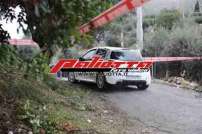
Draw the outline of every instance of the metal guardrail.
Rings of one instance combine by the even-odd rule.
[[[143,59],[147,61],[158,62],[165,62],[180,61],[189,61],[198,60],[202,60],[202,57],[146,57]]]

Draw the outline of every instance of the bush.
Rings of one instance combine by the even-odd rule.
[[[182,21],[178,22],[180,23],[175,24],[171,31],[168,31],[163,29],[157,30],[153,33],[150,33],[146,34],[145,44],[144,55],[147,56],[158,56],[183,57],[200,57],[202,54],[202,37],[201,39],[202,31],[202,27],[193,21],[188,20]],[[202,77],[202,72],[201,70],[202,66],[202,62],[196,61],[189,61],[185,62],[176,62],[162,63],[158,63],[156,66],[159,76],[163,76],[160,74],[166,74],[166,71],[169,71],[171,76],[180,76],[182,72],[186,71],[186,73],[185,77],[188,79],[197,81],[201,81]]]
[[[45,106],[37,105],[39,106],[31,104],[34,102],[30,102],[28,99],[21,110],[20,117],[20,118],[28,123],[31,127],[34,133],[39,134],[44,133],[49,134],[53,134],[58,133],[57,126],[56,122],[55,122],[50,119],[49,118],[48,114],[49,114],[46,106],[44,105]]]
[[[41,53],[35,57],[30,61],[27,64],[27,68],[26,70],[28,74],[37,79],[45,79],[43,78],[47,76],[45,75],[48,75],[50,71],[50,68],[48,63],[49,59],[48,56]]]
[[[156,22],[158,27],[162,27],[166,29],[171,30],[173,28],[174,24],[180,21],[181,15],[179,11],[177,10],[163,10],[157,18]]]
[[[22,59],[20,58],[18,53],[16,52],[14,47],[6,44],[2,44],[1,46],[0,44],[0,64],[3,64],[8,66],[11,65],[19,65],[22,61]]]
[[[176,25],[171,32],[169,37],[165,45],[168,47],[163,50],[163,54],[166,56],[196,56],[198,52],[198,55],[200,55],[198,48],[195,44],[201,40],[202,28],[201,30],[200,26],[193,22],[191,22],[187,21],[189,22],[182,24],[184,25]]]
[[[150,33],[145,34],[145,42],[144,51],[143,55],[150,56],[161,56],[161,53],[162,51],[165,47],[165,42],[168,40],[169,36],[169,32],[167,30],[163,29],[158,29],[157,31]]]
[[[143,28],[145,29],[149,27],[150,26],[154,26],[156,23],[156,17],[154,16],[146,16],[144,17]]]

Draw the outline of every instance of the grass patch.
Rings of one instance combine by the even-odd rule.
[[[11,98],[15,99],[18,103],[15,108],[16,120],[22,121],[27,126],[36,134],[45,132],[46,134],[65,133],[89,127],[85,119],[80,112],[85,111],[91,110],[90,106],[85,103],[85,99],[89,94],[90,92],[82,89],[78,86],[73,86],[68,84],[64,82],[56,81],[52,76],[48,76],[42,81],[38,81],[29,77],[25,77],[24,73],[18,73],[16,74],[17,70],[12,70],[13,73],[9,73],[9,75],[4,75],[0,72],[0,95],[5,97],[8,101]],[[70,123],[72,125],[66,125]],[[15,132],[14,128],[12,132]]]

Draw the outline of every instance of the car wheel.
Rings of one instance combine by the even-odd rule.
[[[146,90],[149,86],[150,85],[140,84],[136,86],[138,87],[138,89],[142,90]]]
[[[98,73],[96,77],[96,82],[98,89],[107,89],[108,87],[108,82],[107,84],[106,79],[103,73]]]
[[[69,72],[68,74],[68,78],[69,82],[74,83],[76,82],[75,76],[74,72]]]

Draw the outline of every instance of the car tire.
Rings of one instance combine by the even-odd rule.
[[[101,90],[109,88],[109,85],[106,81],[106,79],[103,73],[98,73],[96,77],[96,84],[98,89]]]
[[[137,85],[137,88],[141,90],[145,90],[148,89],[149,85],[144,84],[141,84]]]
[[[72,83],[76,83],[77,81],[75,78],[75,76],[74,72],[69,72],[68,75],[68,81]]]

